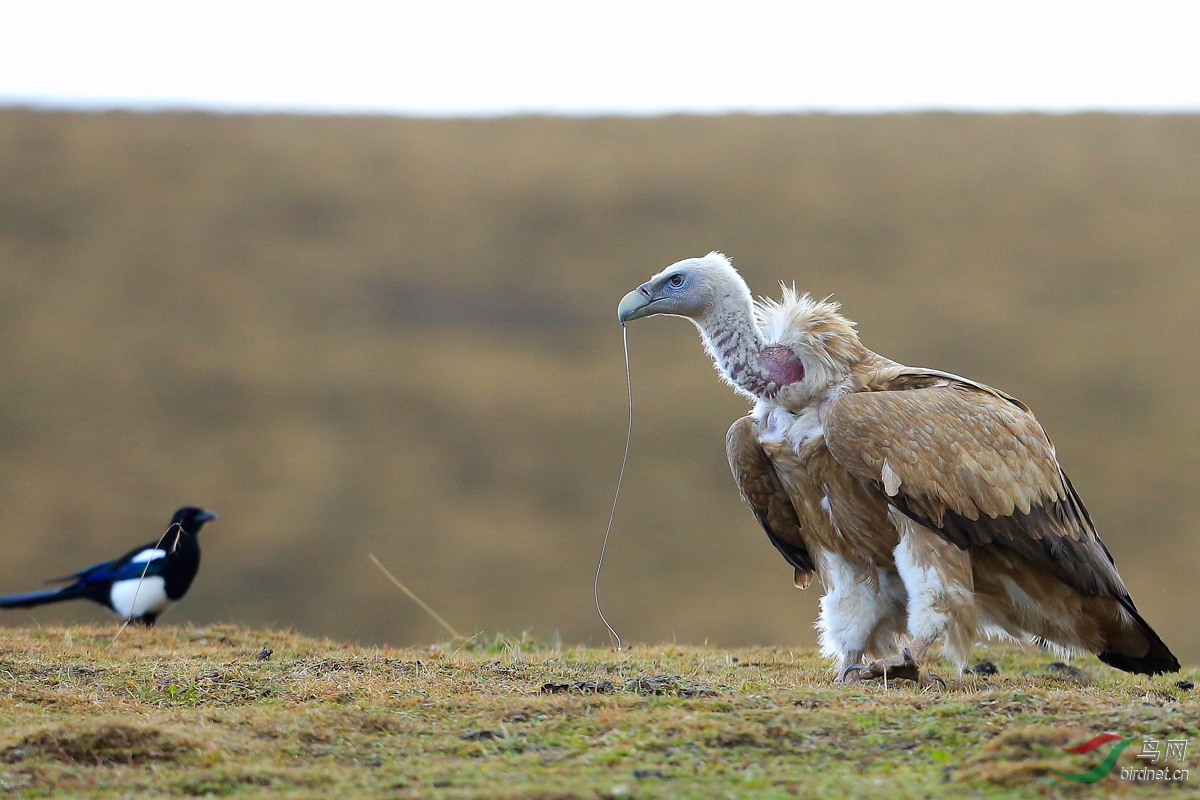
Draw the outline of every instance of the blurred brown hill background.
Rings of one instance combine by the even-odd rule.
[[[1200,466],[1200,315],[1200,117],[947,115],[458,120],[3,111],[0,118],[0,591],[23,590],[156,537],[179,504],[204,504],[222,515],[203,532],[204,564],[191,594],[164,621],[234,621],[369,642],[433,642],[443,633],[379,574],[366,557],[372,552],[455,626],[599,643],[608,639],[592,608],[592,578],[616,479],[627,421],[618,298],[670,262],[718,248],[731,255],[758,293],[776,294],[779,279],[840,300],[870,346],[900,361],[950,370],[1001,387],[1030,403],[1048,430],[1144,614],[1185,660],[1200,660],[1200,524],[1192,508]],[[737,495],[723,456],[724,431],[746,406],[716,380],[690,324],[655,318],[630,326],[635,413],[632,453],[601,587],[607,615],[630,641],[810,644],[818,589],[801,592]],[[2,615],[2,625],[100,618],[101,611],[77,604]]]

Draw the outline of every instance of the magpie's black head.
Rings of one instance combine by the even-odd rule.
[[[193,536],[198,534],[204,523],[216,519],[217,515],[213,512],[199,507],[188,506],[179,509],[174,515],[171,523],[172,527],[177,525],[186,533]]]

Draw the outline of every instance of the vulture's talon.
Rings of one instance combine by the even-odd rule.
[[[919,683],[923,689],[932,688],[935,683],[940,684],[941,690],[946,690],[948,687],[947,683],[942,677],[932,673],[921,673]]]
[[[858,673],[868,670],[867,666],[861,663],[856,663],[846,667],[835,681],[835,683],[857,683],[862,681],[862,676]],[[850,678],[851,673],[854,673],[854,679]]]

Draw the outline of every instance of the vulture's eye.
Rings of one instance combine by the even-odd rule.
[[[678,288],[682,286],[684,282],[684,277],[680,274],[674,274],[668,279],[669,285],[675,288]]]

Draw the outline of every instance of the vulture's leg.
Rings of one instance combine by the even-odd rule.
[[[945,682],[937,676],[923,674],[921,668],[933,643],[942,642],[944,653],[962,669],[975,636],[976,622],[970,555],[951,544],[934,532],[895,512],[890,515],[900,534],[900,542],[894,552],[897,569],[908,593],[908,621],[909,645],[897,655],[876,661],[857,671],[862,679],[897,678],[915,681],[924,686]]]
[[[911,638],[910,650],[918,664],[922,663],[931,645],[936,642],[941,644],[943,654],[960,668],[965,665],[977,632],[977,618],[970,551],[960,549],[933,531],[920,525],[897,513],[892,513],[893,522],[899,516],[905,525],[899,527],[900,541],[894,553],[897,568],[908,592],[908,632]]]
[[[857,683],[861,678],[850,667],[860,662],[880,635],[880,631],[894,625],[897,618],[903,615],[903,591],[881,591],[881,583],[875,565],[855,563],[832,551],[827,551],[821,555],[820,567],[822,584],[829,590],[821,599],[818,625],[821,653],[836,663],[838,671],[837,683]]]

